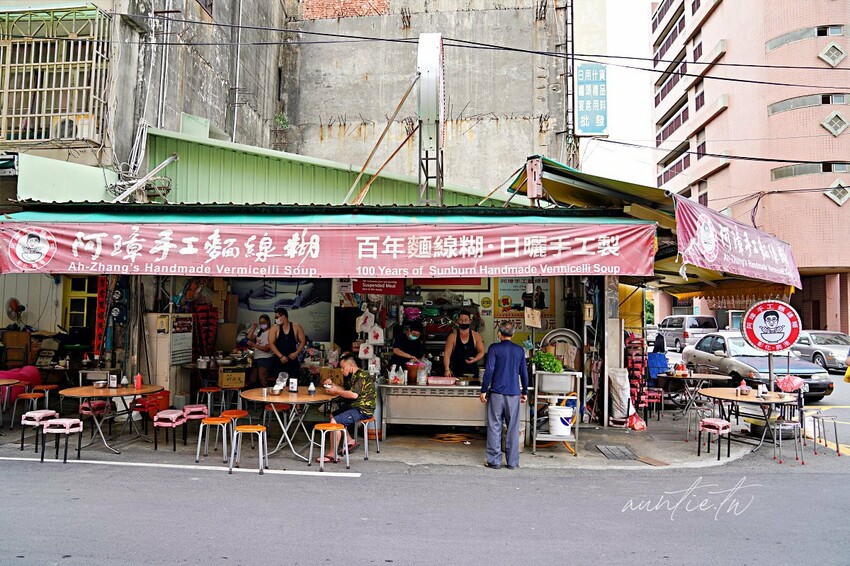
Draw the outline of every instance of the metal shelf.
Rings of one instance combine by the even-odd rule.
[[[553,441],[574,442],[578,441],[575,434],[567,435],[556,435],[536,433],[536,440],[541,441]]]
[[[532,421],[532,454],[536,453],[537,441],[550,442],[567,442],[572,444],[569,448],[575,457],[577,456],[578,446],[578,430],[581,423],[581,397],[580,393],[582,386],[580,382],[584,376],[578,372],[566,372],[573,376],[575,388],[575,394],[563,393],[541,392],[539,388],[541,379],[540,372],[535,372],[535,386],[533,396],[533,403],[534,415]],[[574,424],[572,426],[570,435],[559,435],[539,433],[537,429],[538,416],[537,412],[539,405],[551,399],[558,399],[575,400]]]

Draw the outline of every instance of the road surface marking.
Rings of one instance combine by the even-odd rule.
[[[198,470],[228,472],[228,467],[172,464],[129,462],[93,461],[71,459],[66,462],[70,464],[88,464],[114,466],[160,468],[190,470]],[[361,474],[356,472],[332,472],[281,470],[266,469],[263,474],[335,477],[360,478]],[[35,462],[41,463],[40,458],[8,457],[0,457],[0,461],[12,461]],[[258,474],[257,468],[233,468],[233,472]],[[44,463],[64,463],[56,459],[45,459]]]

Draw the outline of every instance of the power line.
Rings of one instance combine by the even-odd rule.
[[[151,19],[166,20],[177,23],[218,27],[310,35],[338,38],[346,40],[354,40],[414,44],[419,40],[411,38],[382,38],[369,36],[277,28],[263,26],[239,25],[220,22],[209,22],[154,16],[140,15],[139,17]],[[567,54],[559,52],[540,51],[445,37],[443,42],[446,47],[468,48],[521,53],[563,59],[567,58]],[[826,89],[843,91],[850,90],[850,86],[835,86],[792,83],[695,74],[670,72],[682,76],[766,86],[782,86],[794,88]],[[648,58],[634,58],[623,56],[597,55],[574,56],[575,61],[604,64],[621,68],[668,75],[668,71],[615,63],[603,63],[588,57],[605,58],[622,58],[652,61]],[[294,42],[251,42],[247,45],[280,45],[295,44]],[[716,65],[750,67],[761,68],[755,65],[730,63]],[[776,66],[777,69],[793,69],[806,70],[810,67]],[[200,43],[180,42],[172,45],[202,45]],[[216,45],[226,45],[229,43],[209,42],[203,44]],[[171,45],[170,43],[159,43],[153,42],[148,45]],[[701,65],[707,65],[707,63],[690,63]],[[302,41],[301,45],[310,44]]]
[[[775,163],[798,164],[844,163],[844,161],[828,160],[816,160],[786,159],[752,156],[710,153],[711,152],[700,152],[685,150],[680,154],[688,154],[706,157],[714,157],[724,159],[747,161]],[[599,142],[609,143],[623,146],[647,149],[669,153],[669,150],[656,147],[609,139],[607,138],[598,138]]]

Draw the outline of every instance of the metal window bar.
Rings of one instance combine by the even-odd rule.
[[[35,10],[27,12],[0,12],[0,144],[57,140],[91,143],[99,143],[106,112],[109,69],[109,16],[96,8],[84,8]]]

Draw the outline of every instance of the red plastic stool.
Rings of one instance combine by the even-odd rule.
[[[24,447],[24,434],[26,426],[33,426],[35,433],[35,446],[34,453],[38,452],[39,433],[38,428],[44,424],[47,420],[58,417],[58,415],[56,411],[44,409],[45,410],[37,410],[29,411],[22,415],[21,424],[21,446],[20,450],[23,451]]]
[[[65,434],[65,448],[63,462],[67,462],[68,436],[74,433],[78,433],[77,455],[77,459],[80,460],[81,440],[82,436],[83,424],[80,419],[68,418],[63,418],[59,419],[54,419],[46,421],[42,428],[42,447],[41,460],[43,463],[46,441],[46,434],[56,434],[56,453],[55,458],[58,459],[59,443],[59,434]]]
[[[132,409],[133,412],[139,412],[142,417],[143,430],[144,434],[147,434],[147,424],[148,420],[152,420],[159,410],[159,404],[157,399],[148,397],[143,397],[135,400]]]
[[[176,429],[179,426],[185,425],[186,419],[182,410],[172,409],[158,412],[153,419],[154,435],[154,449],[157,450],[158,436],[157,428],[166,428],[166,444],[168,441],[168,428]],[[176,451],[176,430],[172,433],[173,441],[173,451]]]
[[[201,395],[206,395],[206,403],[208,411],[208,414],[211,414],[215,405],[215,394],[222,394],[222,388],[217,386],[210,386],[208,387],[201,387],[198,391],[196,398],[196,403],[201,403]],[[223,402],[218,405],[223,409]]]
[[[110,413],[112,409],[111,403],[104,400],[92,400],[81,403],[80,406],[79,413],[81,417],[90,416],[93,418],[96,416],[101,416],[106,413]],[[110,436],[112,432],[112,419],[109,419],[108,428]],[[92,427],[91,432],[93,438],[95,427]]]

